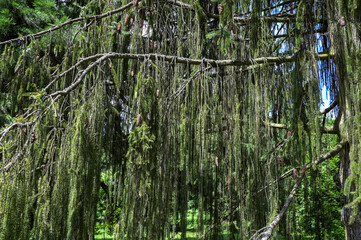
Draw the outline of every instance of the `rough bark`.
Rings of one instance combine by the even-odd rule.
[[[359,213],[357,217],[356,215],[355,221],[351,224],[350,223],[351,210],[349,208],[343,207],[341,213],[341,220],[345,227],[345,239],[350,240],[357,240],[361,239],[361,220],[360,215]],[[353,145],[347,144],[341,153],[340,172],[340,179],[342,187],[343,190],[344,188],[346,179],[350,176],[351,172],[350,159],[350,148],[354,146],[351,146]],[[349,199],[345,196],[345,205],[349,203]]]
[[[339,176],[342,188],[345,189],[345,184],[347,179],[351,174],[351,161],[357,161],[357,159],[352,159],[350,154],[357,145],[353,139],[354,133],[354,129],[347,126],[346,120],[354,118],[354,114],[351,108],[354,103],[352,101],[351,96],[353,89],[350,87],[352,82],[359,81],[355,74],[355,68],[351,67],[355,64],[355,59],[350,58],[348,54],[353,53],[360,44],[360,35],[355,33],[357,32],[357,28],[353,22],[357,19],[354,19],[355,16],[349,8],[342,8],[346,6],[347,1],[339,1],[339,5],[336,1],[328,1],[329,15],[329,29],[334,29],[330,33],[330,37],[332,49],[331,51],[335,53],[334,57],[339,87],[338,91],[339,93],[337,103],[339,106],[339,110],[337,118],[336,117],[334,128],[339,130],[339,136],[342,140],[347,138],[348,142],[340,154],[340,165]],[[341,213],[341,220],[345,227],[345,239],[352,240],[361,239],[361,217],[360,212],[358,212],[353,222],[350,221],[351,213],[351,209],[343,207]],[[345,206],[353,200],[346,196],[344,196],[344,202]],[[342,18],[344,22],[342,25],[340,22]]]

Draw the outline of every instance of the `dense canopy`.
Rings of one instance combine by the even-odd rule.
[[[1,10],[0,25],[8,28],[0,36],[0,232],[0,239],[94,239],[101,209],[109,232],[116,239],[166,239],[194,237],[198,239],[269,239],[301,239],[302,231],[310,230],[310,239],[330,239],[344,234],[332,218],[342,219],[348,239],[361,239],[361,220],[359,215],[361,158],[360,145],[361,129],[360,42],[361,4],[354,0],[194,0],[144,0],[38,1],[0,1]],[[340,211],[326,213],[317,211],[332,207]],[[306,226],[310,218],[317,220]],[[22,13],[15,19],[15,10]],[[333,174],[337,184],[327,174]],[[27,2],[27,10],[20,8]]]

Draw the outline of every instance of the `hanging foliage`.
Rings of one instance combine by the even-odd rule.
[[[48,30],[0,42],[0,120],[0,177],[0,239],[94,239],[100,190],[106,195],[105,219],[115,239],[186,239],[190,229],[198,239],[221,239],[223,233],[242,239],[267,239],[273,234],[280,238],[297,238],[296,209],[288,209],[300,186],[305,191],[302,199],[305,206],[317,197],[307,195],[308,181],[302,182],[306,175],[321,172],[320,164],[341,152],[341,181],[346,197],[344,224],[348,227],[360,221],[358,206],[361,199],[359,186],[360,164],[360,87],[359,4],[354,1],[305,0],[299,1],[167,1],[107,1],[93,0],[80,9],[80,17],[68,20]],[[321,112],[322,89],[328,89],[333,104]],[[330,149],[325,134],[338,134],[338,142]],[[333,126],[325,125],[326,116],[330,111],[338,115]]]

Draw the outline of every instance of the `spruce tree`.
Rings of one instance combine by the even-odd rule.
[[[360,162],[359,142],[361,131],[360,116],[360,4],[355,0],[245,0],[239,1],[139,0],[93,0],[88,3],[80,1],[78,16],[37,32],[22,36],[4,35],[0,44],[0,111],[2,115],[0,138],[0,239],[93,239],[100,188],[106,193],[106,210],[108,218],[115,220],[114,239],[173,239],[179,230],[183,239],[187,239],[188,216],[192,214],[194,235],[199,239],[222,239],[224,231],[240,239],[299,239],[296,209],[291,207],[299,188],[307,189],[305,178],[327,170],[322,166],[340,153],[340,182],[346,199],[341,212],[347,239],[361,239],[359,204],[361,197],[359,188]],[[7,5],[1,12],[0,26],[18,25]],[[323,88],[330,94],[331,104],[321,111]],[[316,205],[317,196],[304,197],[303,206]],[[324,138],[333,134],[337,142],[332,148]],[[335,118],[334,125],[325,125],[325,119],[332,114]],[[42,0],[42,6],[56,6],[55,2]],[[317,192],[317,184],[310,187]]]

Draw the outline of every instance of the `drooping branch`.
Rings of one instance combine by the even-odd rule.
[[[17,41],[23,41],[27,39],[33,39],[41,37],[41,36],[55,31],[62,28],[67,25],[86,20],[97,20],[113,15],[117,13],[125,10],[132,6],[132,2],[117,9],[98,15],[94,15],[86,17],[80,17],[73,19],[71,19],[50,29],[46,30],[33,34],[31,34],[12,39],[6,41],[0,42],[0,46]],[[295,21],[297,18],[293,15],[287,15],[285,16],[266,16],[260,17],[261,20],[269,22],[286,22]],[[194,10],[191,5],[180,1],[174,0],[167,0],[166,3],[172,4],[176,6],[189,9]],[[245,23],[250,21],[250,17],[233,17],[234,21],[240,23]],[[204,13],[210,18],[214,18],[218,19],[219,15],[207,12]]]
[[[258,18],[262,21],[271,22],[295,22],[296,20],[296,15],[292,15],[288,14],[283,16],[278,15],[270,16],[262,16]],[[174,0],[167,0],[166,2],[173,5],[191,10],[195,9],[189,4],[180,1]],[[237,23],[246,23],[252,20],[250,17],[243,17],[233,16],[233,21]],[[216,14],[207,12],[205,10],[205,14],[210,18],[214,18],[218,19],[220,16]],[[324,22],[324,20],[322,19],[315,19],[316,22]],[[283,5],[294,2],[295,1],[289,1],[282,4]],[[263,11],[277,7],[278,5],[277,6],[265,9]]]
[[[316,161],[308,164],[304,166],[301,172],[301,174],[298,178],[287,199],[284,205],[279,213],[273,220],[269,225],[267,228],[267,230],[258,235],[258,231],[253,237],[252,235],[251,239],[257,237],[256,239],[266,240],[270,238],[272,234],[273,230],[279,222],[287,210],[291,203],[294,197],[299,186],[302,181],[306,171],[314,165],[318,165],[326,160],[335,156],[341,151],[347,142],[347,141],[343,140],[334,148],[321,157]]]
[[[338,130],[331,126],[323,126],[325,127],[321,127],[321,133],[328,134],[338,134],[339,132]],[[264,124],[266,125],[273,128],[284,129],[288,129],[292,126],[289,125],[277,123],[273,123],[267,122]]]
[[[287,177],[291,176],[295,169],[300,169],[300,167],[296,167],[294,168],[293,168],[284,173],[279,177],[273,181],[269,183],[262,188],[257,191],[256,193],[259,193],[263,191],[271,186],[276,183],[279,182],[284,179],[289,178]]]
[[[27,122],[26,123],[16,122],[7,127],[1,132],[0,133],[0,144],[3,139],[3,138],[6,134],[7,133],[11,130],[17,128],[19,128],[28,127],[34,124],[35,123],[34,119],[33,121]]]
[[[326,114],[332,110],[332,109],[338,105],[338,102],[336,97],[336,100],[333,101],[331,105],[322,111],[321,111],[320,115],[321,113],[321,115]]]
[[[274,184],[291,176],[296,168],[298,170],[304,168],[304,171],[297,180],[297,181],[292,190],[284,206],[272,223],[276,222],[272,228],[273,229],[277,224],[287,210],[294,196],[299,185],[303,178],[305,171],[313,166],[313,164],[317,165],[328,159],[333,157],[339,153],[342,149],[346,142],[347,141],[342,141],[333,149],[318,159],[316,162],[307,164],[303,166],[296,167],[289,170],[284,173],[279,177],[262,188],[258,190],[252,194],[254,196],[268,188]],[[236,206],[233,210],[223,217],[221,221],[213,223],[198,240],[206,238],[207,233],[219,224],[224,221],[232,214],[237,210],[239,206]],[[269,230],[270,224],[268,227],[264,227],[260,229],[252,236],[250,240],[256,237],[259,239],[262,235],[258,235],[265,229]],[[245,198],[247,194],[243,194],[243,198]],[[269,237],[272,233],[271,230]]]
[[[271,186],[276,183],[291,176],[296,168],[298,170],[302,168],[304,172],[301,174],[293,188],[285,204],[280,212],[271,223],[268,227],[264,227],[260,229],[252,236],[250,240],[254,238],[259,239],[262,235],[258,235],[265,229],[267,229],[267,233],[273,222],[272,229],[276,226],[286,211],[290,204],[295,194],[297,189],[303,178],[306,171],[314,165],[318,165],[326,160],[335,156],[339,153],[347,142],[342,140],[337,146],[322,156],[316,161],[310,163],[303,166],[296,167],[289,170],[284,173],[279,177],[262,188],[253,193],[253,196],[263,191]],[[237,210],[239,206],[237,206],[230,212],[218,222],[214,222],[205,232],[198,240],[205,238],[208,232],[219,224],[224,221],[232,214]],[[272,230],[271,231],[268,236],[271,236]],[[246,193],[242,198],[246,197]],[[266,232],[262,233],[266,235]]]
[[[72,66],[68,69],[60,74],[49,83],[49,84],[42,90],[46,92],[54,83],[68,73],[75,69],[82,64],[88,61],[96,59],[101,57],[105,54],[98,54],[83,58],[79,60],[76,64]]]
[[[269,22],[279,22],[277,23],[284,22],[295,22],[296,20],[296,16],[294,15],[289,15],[285,16],[267,16],[259,17],[259,20]],[[252,18],[239,17],[235,17],[233,18],[236,23],[245,23],[250,21],[251,19]]]
[[[344,146],[346,142],[340,142],[340,144],[338,145],[332,150],[327,153],[321,157],[314,163],[310,163],[306,165],[305,165],[308,170],[313,164],[317,165],[330,158],[335,156],[341,149],[337,149],[339,145]],[[258,193],[266,189],[272,185],[290,176],[291,176],[295,169],[302,169],[302,166],[298,167],[296,167],[289,170],[281,175],[280,177],[273,181],[269,183],[261,189],[256,192]],[[338,152],[336,151],[334,150],[338,150]]]
[[[273,128],[284,129],[289,129],[290,127],[290,125],[289,125],[278,123],[265,122],[265,125]]]
[[[33,34],[31,34],[24,36],[12,39],[6,41],[0,42],[0,46],[6,44],[11,43],[17,41],[23,41],[27,39],[33,39],[38,38],[43,35],[50,33],[62,28],[67,25],[86,20],[99,20],[106,17],[113,15],[126,9],[127,9],[133,5],[132,2],[131,2],[117,9],[110,11],[106,12],[106,13],[98,15],[94,15],[86,17],[80,17],[73,19],[71,19],[50,29],[46,30]]]
[[[303,172],[298,178],[295,184],[290,193],[286,202],[280,212],[274,219],[271,223],[266,229],[267,229],[266,231],[262,232],[257,238],[258,233],[261,231],[258,230],[255,235],[253,235],[250,239],[250,240],[255,238],[256,237],[256,239],[260,239],[265,240],[269,238],[272,234],[273,229],[278,223],[281,219],[287,210],[299,186],[302,181],[305,174]],[[265,229],[265,228],[261,228],[264,229]]]
[[[277,8],[282,7],[282,6],[296,2],[299,2],[296,0],[288,0],[290,1],[285,1],[275,5],[261,9],[261,12],[266,11],[267,11]],[[249,11],[245,13],[242,15],[246,15],[251,13],[251,11]]]
[[[66,74],[75,69],[84,62],[98,58],[99,59],[89,65],[71,85],[65,89],[57,91],[47,96],[53,98],[55,102],[60,96],[68,94],[80,84],[81,84],[85,76],[96,66],[107,59],[116,58],[139,60],[145,61],[143,60],[163,61],[175,63],[199,65],[204,64],[208,64],[214,67],[227,66],[251,66],[263,64],[275,64],[294,61],[297,59],[293,56],[279,57],[262,57],[253,59],[241,60],[228,60],[202,59],[196,59],[174,56],[159,54],[142,54],[120,53],[109,52],[111,53],[98,54],[82,59],[67,70],[62,73],[48,84],[44,90],[48,90],[56,81]],[[2,137],[9,131],[19,125],[17,124],[13,124],[0,133]],[[269,123],[271,127],[287,129],[289,126],[281,124]],[[325,54],[320,54],[316,57],[320,60],[329,59],[333,55]],[[326,127],[322,130],[326,133],[337,133],[337,131],[332,128]]]
[[[266,64],[290,62],[295,61],[295,56],[277,57],[262,57],[253,59],[241,60],[227,60],[201,59],[196,59],[174,56],[159,54],[139,54],[123,53],[119,53],[109,52],[111,53],[100,54],[94,55],[80,61],[88,60],[100,57],[100,58],[91,64],[85,69],[77,80],[67,88],[63,90],[58,91],[49,95],[51,97],[55,97],[59,95],[65,95],[78,86],[86,75],[88,73],[96,66],[106,59],[116,58],[129,59],[139,60],[143,61],[145,60],[162,61],[170,62],[174,63],[189,64],[195,65],[208,64],[214,67],[227,66],[245,66],[261,64]],[[321,54],[317,56],[320,60],[329,59],[331,55],[327,54]],[[73,69],[81,63],[78,63],[70,68]],[[71,70],[66,71],[60,75],[63,75]],[[54,80],[50,83],[53,84]]]
[[[182,85],[171,97],[171,99],[174,99],[178,97],[191,81],[192,81],[196,78],[203,72],[207,71],[211,68],[210,67],[206,67],[208,68],[198,70],[193,76],[189,78],[187,82]]]
[[[88,66],[81,74],[76,81],[71,84],[70,86],[63,90],[58,91],[49,95],[49,97],[54,98],[59,97],[57,96],[65,95],[72,91],[74,89],[82,82],[84,78],[92,69],[93,68],[106,59],[111,58],[112,54],[106,54]]]
[[[167,3],[174,5],[179,7],[188,9],[193,10],[193,7],[189,4],[176,0],[166,0]]]

